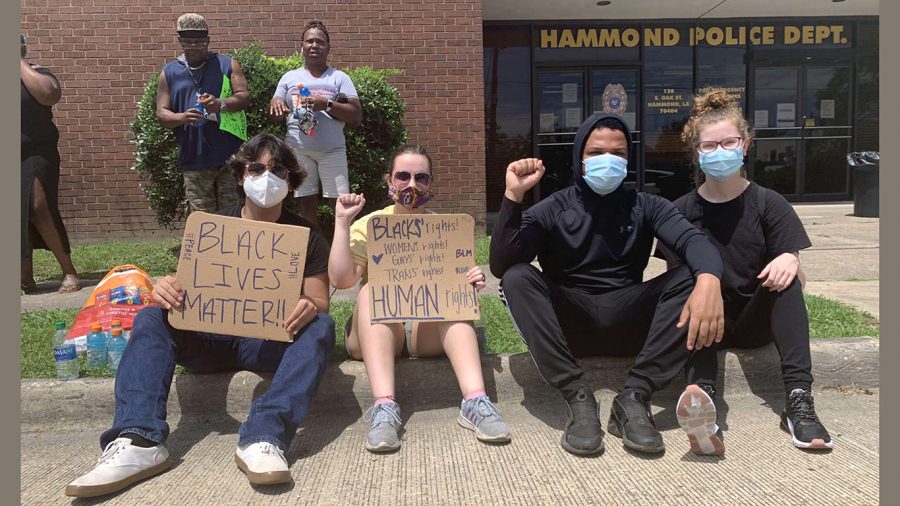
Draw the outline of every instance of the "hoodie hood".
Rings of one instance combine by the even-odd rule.
[[[632,160],[634,156],[634,147],[632,141],[632,134],[625,121],[621,116],[613,113],[594,113],[583,122],[576,133],[573,146],[573,163],[572,167],[575,184],[582,192],[582,194],[600,196],[592,191],[585,181],[582,174],[582,155],[584,151],[587,139],[598,123],[603,119],[610,118],[614,119],[621,123],[624,131],[628,148],[628,161]]]

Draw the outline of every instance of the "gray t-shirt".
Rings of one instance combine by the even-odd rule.
[[[321,77],[315,78],[306,68],[302,67],[297,69],[289,71],[283,75],[278,84],[273,98],[280,98],[288,104],[292,111],[287,118],[287,131],[285,140],[290,146],[317,151],[327,151],[345,146],[345,139],[343,133],[344,122],[322,111],[315,112],[318,122],[312,136],[308,136],[299,130],[298,122],[293,113],[296,107],[293,95],[298,92],[297,84],[301,84],[314,95],[322,96],[328,99],[334,99],[338,93],[343,93],[348,97],[358,97],[357,92],[350,78],[345,73],[332,67],[328,67]]]

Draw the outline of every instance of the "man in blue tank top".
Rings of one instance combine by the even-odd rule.
[[[198,210],[211,213],[238,205],[238,198],[232,176],[224,166],[225,161],[235,152],[246,138],[246,129],[227,128],[225,119],[236,118],[238,123],[246,124],[243,111],[250,102],[247,82],[238,63],[233,58],[208,51],[209,39],[207,21],[199,14],[189,13],[179,17],[176,24],[178,39],[184,51],[177,59],[166,64],[159,76],[156,109],[157,118],[164,127],[173,129],[179,149],[178,161],[184,177],[185,195],[191,212]]]

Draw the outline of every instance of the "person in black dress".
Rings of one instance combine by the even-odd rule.
[[[20,65],[21,85],[21,188],[21,289],[26,292],[32,291],[36,286],[33,276],[32,252],[34,248],[49,249],[55,256],[63,271],[63,279],[59,291],[64,293],[81,289],[80,281],[70,256],[70,247],[65,227],[58,209],[58,187],[60,171],[60,158],[57,146],[59,136],[58,131],[52,120],[51,107],[59,101],[61,94],[59,82],[48,69],[29,64],[25,57],[26,51],[25,40],[23,35]]]

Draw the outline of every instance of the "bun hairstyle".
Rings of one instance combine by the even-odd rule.
[[[692,114],[683,128],[681,136],[682,140],[692,152],[699,139],[700,130],[703,126],[725,120],[732,120],[746,143],[754,137],[751,129],[740,108],[723,88],[711,88],[702,94],[695,96]]]

